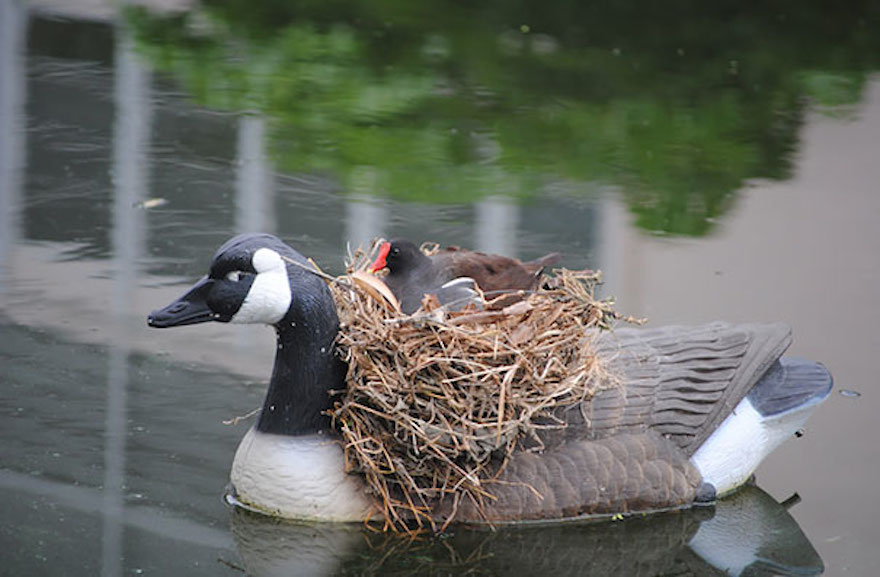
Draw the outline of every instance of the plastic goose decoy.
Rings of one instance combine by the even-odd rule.
[[[455,520],[467,522],[515,522],[662,510],[711,501],[742,486],[766,455],[801,428],[811,412],[830,394],[833,379],[818,362],[781,357],[791,340],[790,328],[782,324],[714,325],[644,329],[626,328],[598,334],[597,351],[622,378],[623,386],[605,390],[563,413],[568,427],[545,438],[545,451],[515,453],[503,473],[503,483],[492,488],[496,497],[481,510],[462,502]],[[326,282],[308,270],[313,266],[299,253],[270,234],[244,234],[234,237],[217,249],[208,274],[179,299],[150,315],[149,326],[164,328],[207,322],[266,324],[276,328],[277,346],[273,372],[257,424],[246,433],[235,455],[231,473],[232,499],[243,507],[286,518],[359,522],[377,513],[358,476],[344,473],[343,452],[325,413],[331,406],[330,392],[344,387],[345,367],[333,351],[339,320]],[[439,503],[440,516],[449,504]]]

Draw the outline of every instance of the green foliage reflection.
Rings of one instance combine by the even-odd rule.
[[[270,119],[272,155],[280,171],[324,171],[340,181],[344,189],[428,202],[470,202],[485,195],[534,196],[547,184],[559,181],[608,185],[621,189],[641,228],[658,233],[704,235],[749,178],[787,178],[805,108],[812,102],[829,111],[859,102],[867,73],[876,68],[880,37],[869,33],[878,8],[870,2],[848,4],[845,10],[834,4],[775,3],[744,11],[740,3],[679,1],[660,9],[654,3],[512,2],[485,4],[375,0],[360,3],[218,0],[197,11],[172,18],[155,18],[140,10],[129,10],[128,20],[153,63],[179,80],[202,106],[260,113]]]

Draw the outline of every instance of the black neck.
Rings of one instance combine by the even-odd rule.
[[[424,269],[432,267],[432,262],[431,258],[426,255],[420,250],[417,249],[412,256],[412,264],[409,266],[414,269]]]
[[[335,354],[334,339],[339,328],[334,309],[331,318],[326,314],[299,315],[285,318],[277,326],[277,346],[273,371],[269,387],[256,428],[262,432],[287,435],[301,435],[329,431],[331,422],[325,412],[332,407],[331,391],[339,391],[344,389],[346,366]]]

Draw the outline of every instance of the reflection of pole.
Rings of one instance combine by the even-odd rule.
[[[13,249],[20,235],[20,204],[26,146],[26,133],[24,124],[26,79],[24,67],[24,54],[28,20],[24,0],[0,0],[0,306],[8,290],[7,279],[11,277],[11,267],[13,260]]]
[[[114,344],[110,349],[108,372],[104,459],[105,467],[103,501],[102,576],[122,575],[124,493],[127,408],[126,404],[129,357],[131,346],[126,337],[131,332],[130,315],[144,235],[143,211],[134,208],[146,197],[148,166],[148,145],[151,111],[149,92],[150,75],[136,60],[130,35],[121,25],[117,30],[115,81],[116,115],[115,122],[113,167],[114,181],[113,268],[114,285],[111,311],[115,333]]]
[[[265,118],[255,114],[246,114],[239,117],[237,145],[237,171],[235,205],[236,209],[235,222],[236,232],[274,232],[276,225],[273,215],[274,194],[273,174],[265,152]],[[245,330],[236,331],[235,342],[240,350],[253,351],[258,341],[258,334],[264,329],[260,326],[248,325],[240,327]]]
[[[345,236],[344,240],[350,244],[352,251],[361,245],[366,248],[368,243],[374,238],[383,236],[385,227],[388,208],[380,197],[376,195],[378,188],[378,176],[375,168],[364,166],[358,166],[351,173],[348,185],[349,193],[345,200]]]
[[[476,248],[484,252],[500,254],[513,257],[517,256],[517,233],[520,211],[520,207],[512,199],[502,196],[492,196],[484,199],[476,205]]]
[[[601,194],[598,211],[600,216],[595,220],[595,235],[597,266],[603,273],[603,282],[598,291],[599,297],[614,296],[619,310],[624,310],[634,315],[644,314],[641,292],[641,267],[642,253],[639,235],[633,231],[630,214],[622,201],[618,190],[606,190]]]
[[[265,155],[265,119],[257,115],[247,114],[240,117],[239,122],[237,150],[238,159],[236,202],[236,232],[274,232],[276,224],[272,216],[273,193],[272,172]]]
[[[383,236],[387,209],[379,199],[365,194],[354,193],[345,198],[345,240],[350,243],[351,249],[354,250],[359,246],[366,248],[372,239]]]

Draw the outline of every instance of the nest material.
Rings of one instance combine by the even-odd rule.
[[[614,382],[591,349],[591,327],[608,329],[619,316],[608,301],[594,301],[593,290],[600,279],[598,272],[559,270],[545,287],[500,310],[484,309],[447,313],[432,297],[425,298],[423,309],[410,317],[394,310],[349,276],[331,284],[340,317],[338,347],[348,364],[348,388],[331,411],[336,427],[343,437],[348,471],[361,473],[385,516],[386,528],[407,530],[412,527],[437,529],[453,521],[456,505],[441,519],[435,517],[435,506],[443,500],[471,499],[480,511],[512,452],[526,447],[541,449],[539,430],[565,425],[553,416],[557,408],[575,404],[591,396],[599,388]],[[360,251],[348,271],[358,270],[370,260]]]

